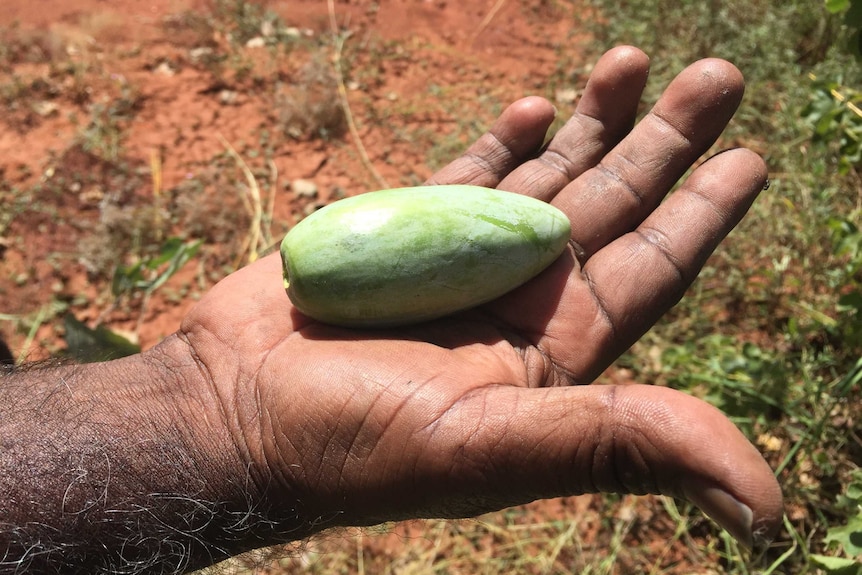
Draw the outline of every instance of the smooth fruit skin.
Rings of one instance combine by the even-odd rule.
[[[448,315],[493,300],[534,277],[561,255],[570,237],[570,221],[561,211],[539,200],[518,194],[474,186],[450,185],[391,189],[367,193],[337,201],[313,213],[290,230],[281,243],[285,287],[294,306],[305,315],[329,324],[351,327],[387,327],[416,323]]]

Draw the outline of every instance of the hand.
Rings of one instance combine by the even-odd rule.
[[[754,447],[720,412],[699,400],[666,388],[643,386],[573,385],[589,383],[677,302],[721,239],[737,224],[767,180],[763,161],[747,150],[727,151],[705,162],[662,204],[671,187],[717,138],[741,101],[744,80],[731,64],[715,60],[700,61],[680,74],[650,113],[633,128],[638,102],[648,75],[648,58],[634,48],[617,48],[598,61],[574,116],[543,151],[542,143],[555,111],[543,98],[528,98],[511,105],[470,151],[434,176],[429,184],[466,183],[505,189],[541,198],[561,208],[572,219],[572,248],[538,278],[486,306],[427,324],[384,331],[347,330],[316,323],[293,310],[283,289],[277,253],[222,280],[186,318],[177,336],[160,347],[173,353],[180,346],[197,360],[213,408],[206,415],[207,426],[226,429],[227,444],[218,447],[233,460],[226,469],[248,470],[255,499],[287,516],[292,509],[303,516],[299,536],[333,525],[362,525],[414,517],[463,517],[547,497],[594,492],[662,493],[691,500],[748,546],[775,533],[782,514],[781,493],[771,471]]]

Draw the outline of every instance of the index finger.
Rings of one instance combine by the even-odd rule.
[[[461,156],[440,170],[426,181],[426,185],[455,184],[468,184],[493,188],[514,168],[537,153],[543,143],[545,135],[555,116],[555,110],[549,101],[539,97],[528,97],[517,101],[506,108],[487,133],[482,136]]]

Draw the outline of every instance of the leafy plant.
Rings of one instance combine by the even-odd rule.
[[[846,47],[848,51],[858,58],[862,58],[862,3],[858,0],[825,0],[826,9],[833,14],[843,14],[843,23],[850,30],[850,35],[846,43]]]
[[[775,417],[784,410],[788,390],[785,383],[789,375],[785,362],[768,350],[749,342],[742,342],[733,337],[718,333],[702,338],[699,342],[667,346],[661,356],[662,368],[668,375],[668,382],[684,389],[701,389],[701,395],[732,417],[744,423],[750,433],[752,424],[769,416]]]
[[[200,240],[186,241],[178,237],[169,237],[162,245],[158,254],[143,258],[130,265],[121,265],[116,268],[112,283],[112,293],[118,298],[136,291],[142,291],[146,297],[162,285],[191,259],[195,256],[202,243]]]
[[[813,554],[811,557],[812,563],[821,568],[829,575],[857,575],[862,574],[862,469],[857,468],[852,474],[844,493],[837,500],[838,507],[849,511],[849,518],[846,524],[832,527],[828,530],[824,540],[838,554],[834,555]]]
[[[214,17],[221,25],[232,41],[241,45],[256,37],[263,37],[266,42],[273,43],[278,41],[278,35],[283,32],[284,27],[277,15],[265,10],[258,4],[245,0],[216,0],[214,7]]]
[[[836,304],[836,313],[838,320],[831,328],[832,333],[842,341],[851,349],[862,349],[862,232],[857,224],[848,218],[832,217],[828,223],[832,232],[833,250],[840,263],[838,270],[841,280],[837,282],[837,286],[841,291]]]
[[[845,174],[859,165],[862,160],[862,108],[862,92],[843,86],[838,82],[821,80],[812,75],[813,84],[810,103],[802,112],[802,116],[812,126],[815,143],[823,143],[836,156],[839,172]]]
[[[67,345],[67,353],[77,361],[87,363],[105,361],[131,355],[140,352],[140,347],[116,332],[109,329],[102,324],[92,329],[69,313],[64,318],[65,338]]]
[[[120,159],[126,124],[133,116],[140,104],[140,95],[136,89],[122,79],[118,79],[119,97],[106,103],[97,103],[92,105],[90,109],[90,119],[87,125],[80,130],[79,139],[84,150],[94,154],[106,161],[115,162]]]

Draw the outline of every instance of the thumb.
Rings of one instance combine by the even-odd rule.
[[[464,429],[464,417],[473,422],[470,440],[459,445],[459,456],[451,459],[455,477],[473,477],[480,484],[461,483],[460,488],[491,501],[513,504],[541,498],[597,492],[667,495],[691,501],[748,548],[770,541],[780,526],[783,513],[782,494],[772,471],[756,449],[720,411],[700,400],[672,389],[641,385],[621,386],[593,386],[535,389],[501,387],[485,389],[446,414],[446,423]],[[483,462],[481,475],[476,473],[477,463]],[[443,433],[437,437],[456,436]]]

